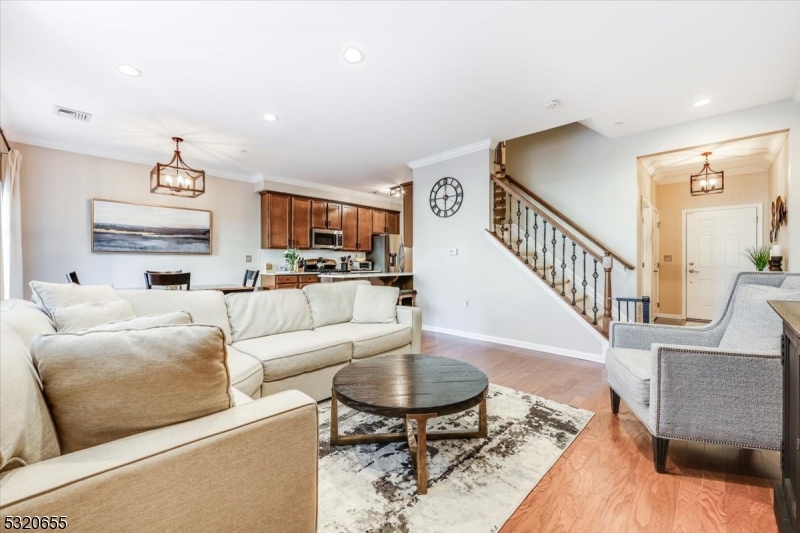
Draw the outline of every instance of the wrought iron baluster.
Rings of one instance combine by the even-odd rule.
[[[553,236],[551,242],[553,246],[552,253],[551,278],[551,287],[554,288],[556,287],[555,280],[557,272],[556,269],[556,247],[557,243],[556,234],[556,229],[553,225]]]
[[[588,283],[587,279],[586,260],[587,256],[587,252],[583,249],[583,273],[582,280],[581,284],[583,288],[582,315],[586,315],[586,300],[587,296],[586,291]]]
[[[508,218],[509,232],[509,239],[508,248],[513,251],[513,245],[512,228],[513,220],[512,216],[511,207],[513,204],[512,200],[513,200],[512,194],[509,191],[508,196],[507,212]]]
[[[599,276],[597,269],[597,263],[598,263],[597,259],[594,259],[594,271],[592,275],[594,282],[594,298],[592,310],[594,314],[593,324],[597,326],[597,313],[599,309],[597,305],[597,280]]]
[[[517,199],[517,212],[516,210],[517,218],[517,247],[516,256],[520,257],[520,248],[521,240],[520,236],[521,220],[521,200]]]
[[[529,237],[529,207],[525,205],[525,218],[526,222],[525,243],[525,258],[524,263],[529,265],[528,253],[529,245],[528,241]]]
[[[534,259],[534,266],[533,268],[534,272],[537,271],[538,255],[538,242],[537,244],[538,236],[538,214],[534,211],[534,223],[533,227],[534,233],[534,253],[533,257]]]
[[[502,215],[499,222],[501,227],[501,240],[505,245],[505,222],[504,215],[505,211],[506,199],[505,193],[503,193],[501,199]]]
[[[562,271],[561,296],[565,296],[565,280],[566,258],[566,235],[562,234],[562,258],[561,269]]]
[[[543,262],[542,275],[542,279],[546,281],[547,277],[547,267],[546,263],[547,259],[547,250],[546,246],[547,242],[547,220],[543,218],[543,243],[542,254]]]
[[[621,320],[621,301],[619,300],[617,301],[618,305],[618,320]],[[626,310],[627,308],[627,302],[626,304]]]
[[[576,272],[576,258],[577,260],[576,251],[576,243],[572,241],[572,253],[571,257],[572,263],[572,273],[571,288],[572,300],[571,305],[576,307],[576,299],[575,297],[577,290],[575,282]]]
[[[496,191],[497,187],[496,183],[492,180],[492,208],[493,212],[492,225],[492,231],[493,235],[497,235],[496,229],[497,223],[497,196]]]

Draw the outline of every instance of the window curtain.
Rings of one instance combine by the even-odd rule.
[[[20,200],[20,172],[22,156],[18,150],[12,149],[7,155],[3,154],[2,185],[0,189],[0,254],[2,266],[2,283],[0,287],[0,299],[17,298],[23,298],[22,245]]]

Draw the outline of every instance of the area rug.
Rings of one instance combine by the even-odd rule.
[[[428,441],[429,487],[427,495],[418,496],[407,443],[394,443],[330,447],[330,400],[320,404],[319,525],[319,531],[343,533],[433,532],[484,533],[498,531],[530,492],[592,418],[593,413],[496,385],[491,384],[487,404],[489,431],[488,439]],[[339,430],[341,434],[403,431],[402,421],[365,414],[339,404]],[[477,426],[477,407],[462,413],[430,420],[427,430],[467,429]]]

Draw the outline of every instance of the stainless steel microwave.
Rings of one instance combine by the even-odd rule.
[[[321,249],[338,250],[343,247],[343,233],[341,230],[321,229],[311,229],[311,249]]]

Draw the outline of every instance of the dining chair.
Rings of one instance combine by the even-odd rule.
[[[145,276],[146,288],[151,290],[153,286],[159,286],[180,289],[185,285],[185,290],[190,290],[190,282],[191,272],[166,272],[146,271]]]
[[[79,279],[77,273],[73,271],[66,274],[67,281],[70,283],[76,284],[80,285]]]
[[[259,270],[246,270],[242,284],[243,288],[248,286],[248,281],[252,280],[251,286],[255,288],[258,279],[260,274]]]

